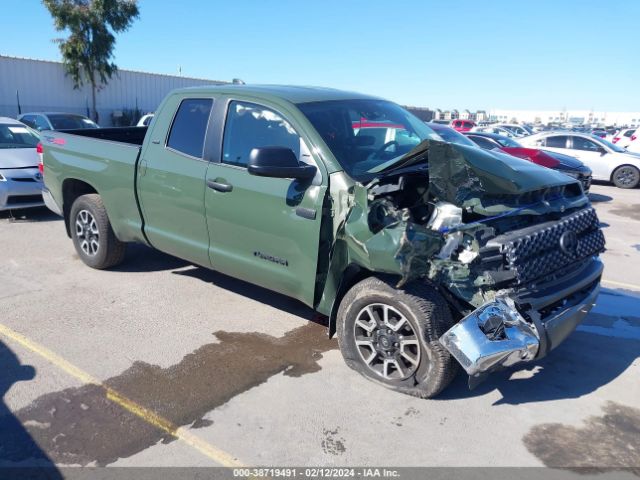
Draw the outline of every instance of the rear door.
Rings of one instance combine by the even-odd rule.
[[[186,98],[182,95],[175,95],[167,100],[152,130],[147,133],[148,139],[138,165],[137,179],[139,199],[143,212],[146,236],[155,248],[200,265],[210,266],[208,253],[209,235],[206,223],[204,203],[205,191],[205,178],[208,164],[204,156],[205,142],[214,99],[205,97]]]
[[[226,119],[224,129],[220,134],[220,149],[209,165],[205,195],[206,215],[211,243],[209,252],[211,263],[215,269],[241,279],[296,298],[313,306],[323,202],[326,190],[326,176],[320,168],[313,181],[301,181],[292,179],[260,177],[249,174],[246,167],[252,148],[267,146],[287,147],[294,151],[300,161],[321,167],[321,163],[313,157],[297,126],[288,118],[286,111],[279,111],[276,106],[228,98],[223,115]]]

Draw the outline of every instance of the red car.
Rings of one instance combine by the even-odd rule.
[[[462,132],[467,132],[471,130],[471,129],[477,125],[474,122],[470,120],[466,120],[456,119],[457,120],[452,120],[450,123],[450,127],[457,131]]]

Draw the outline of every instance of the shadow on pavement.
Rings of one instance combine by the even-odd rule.
[[[589,193],[589,198],[592,203],[595,203],[608,202],[614,199],[610,196],[601,194],[592,193]]]
[[[62,217],[55,214],[45,207],[36,207],[37,208],[7,210],[0,212],[0,219],[7,219],[11,222],[21,223],[32,222],[40,222],[63,221]]]
[[[302,303],[294,299],[261,287],[226,275],[209,269],[194,266],[193,268],[185,270],[174,271],[173,273],[198,279],[216,286],[278,309],[324,326],[328,326],[328,318],[316,312]]]
[[[118,266],[111,269],[112,271],[123,272],[149,272],[173,270],[185,267],[191,264],[186,261],[141,244],[132,244],[127,245],[126,257],[124,262]]]
[[[507,370],[495,373],[473,391],[468,391],[467,376],[463,373],[456,378],[451,386],[436,399],[443,400],[477,397],[498,390],[502,396],[495,404],[518,404],[575,398],[588,394],[613,381],[627,370],[640,355],[640,297],[621,293],[615,290],[604,289],[600,295],[597,306],[571,336],[545,358],[523,368]]]
[[[48,456],[40,447],[4,402],[4,397],[15,382],[32,380],[35,376],[35,369],[28,365],[22,365],[13,351],[4,343],[0,341],[0,363],[2,367],[0,375],[0,476],[11,473],[15,467],[18,474],[22,468],[26,468],[33,473],[35,469],[42,469],[42,473],[46,473],[46,478],[56,479],[62,477]]]

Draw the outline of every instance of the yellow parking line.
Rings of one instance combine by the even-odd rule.
[[[640,291],[640,286],[638,285],[631,284],[627,283],[614,281],[612,280],[602,279],[602,283],[625,288],[631,290]]]
[[[222,466],[233,467],[244,466],[234,456],[206,442],[185,429],[176,425],[152,411],[140,405],[99,381],[88,373],[72,364],[54,352],[32,340],[0,323],[0,334],[17,343],[28,350],[40,356],[78,380],[83,383],[97,385],[105,390],[106,398],[151,425],[183,441],[190,446]]]

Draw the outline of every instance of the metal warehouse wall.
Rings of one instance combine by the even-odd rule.
[[[0,56],[0,116],[7,116],[15,118],[18,114],[17,91],[19,95],[22,113],[33,111],[55,111],[87,114],[87,105],[91,105],[91,90],[87,86],[75,91],[71,78],[65,76],[63,64],[56,62]],[[102,126],[111,125],[111,112],[137,108],[145,112],[153,112],[168,92],[176,88],[212,84],[221,84],[225,82],[139,72],[124,70],[119,70],[105,87],[97,94],[97,108]]]

